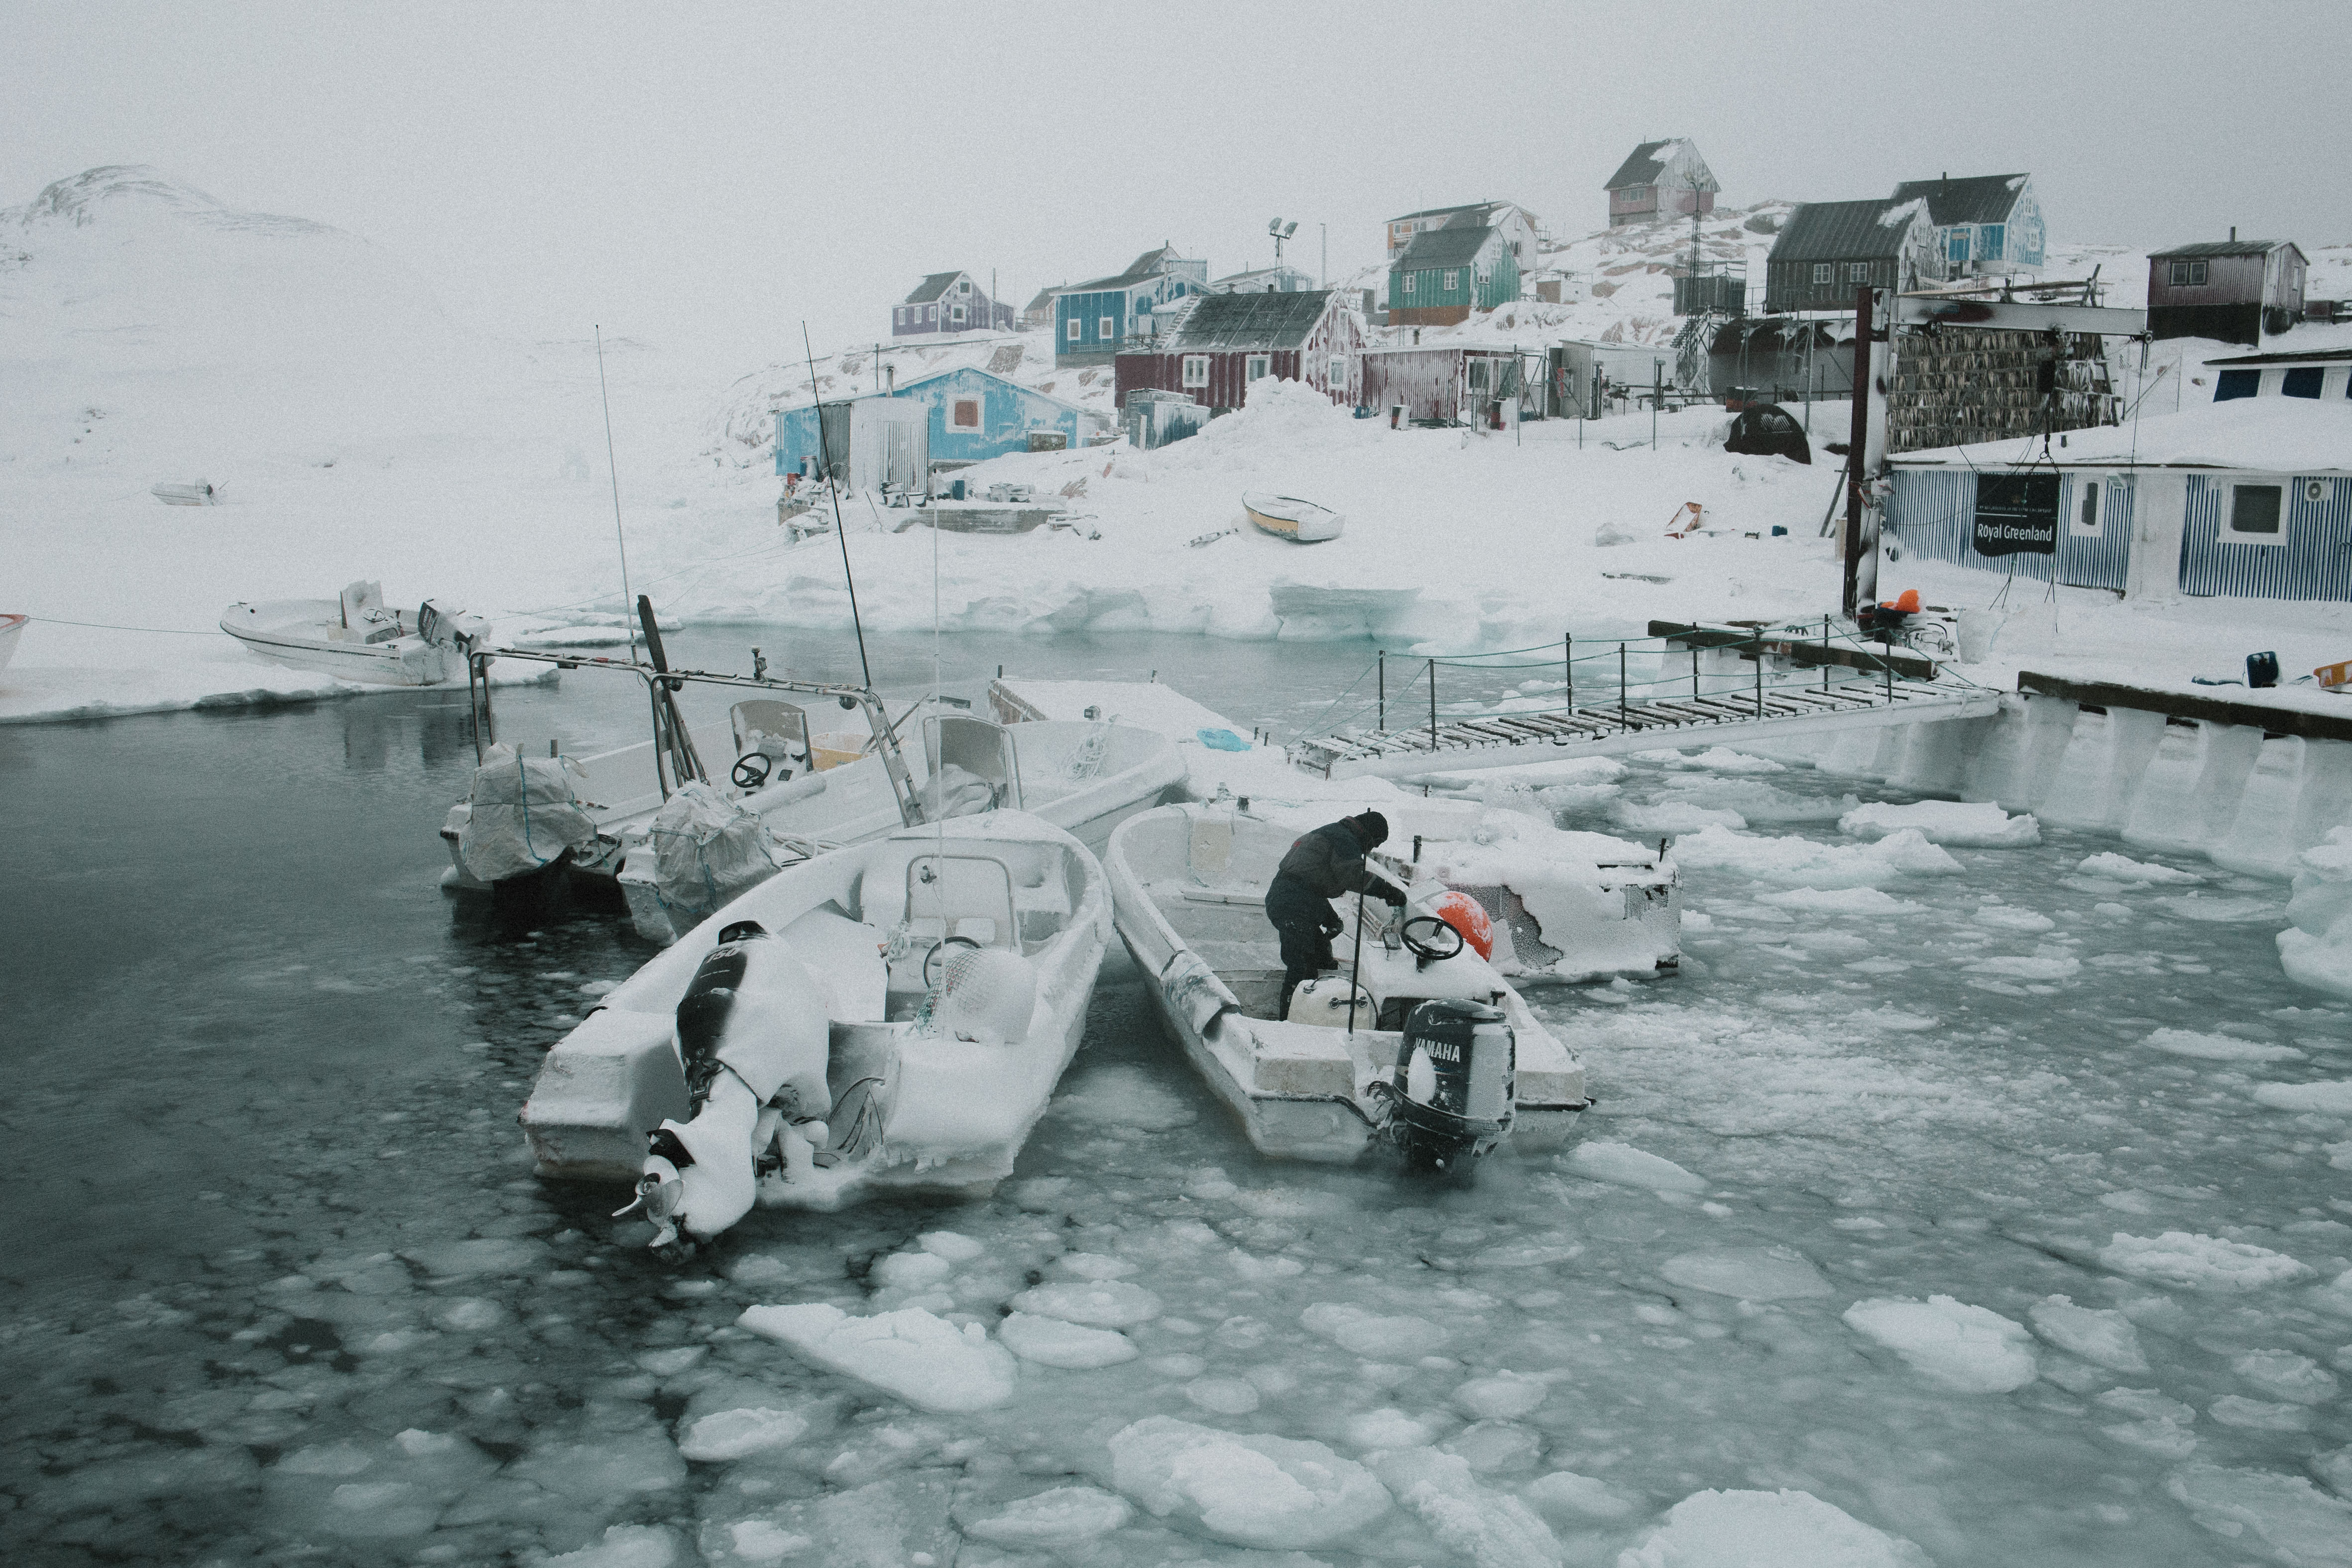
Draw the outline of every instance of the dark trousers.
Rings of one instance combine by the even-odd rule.
[[[1334,919],[1328,900],[1318,897],[1310,888],[1294,879],[1277,876],[1270,885],[1265,904],[1266,914],[1278,934],[1285,975],[1276,1018],[1286,1017],[1293,992],[1301,982],[1316,977],[1337,963],[1329,941]]]

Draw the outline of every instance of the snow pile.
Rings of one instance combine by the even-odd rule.
[[[1173,1520],[1228,1542],[1273,1550],[1311,1550],[1339,1541],[1388,1512],[1392,1499],[1370,1470],[1317,1442],[1231,1433],[1166,1416],[1152,1416],[1129,1426],[1109,1439],[1113,1486],[1157,1517]]]
[[[2136,1328],[2122,1312],[2079,1307],[2064,1295],[2053,1295],[2035,1304],[2028,1312],[2033,1331],[2053,1346],[2114,1371],[2132,1373],[2147,1372],[2148,1364],[2138,1342]]]
[[[2169,1231],[2151,1239],[2117,1232],[2097,1256],[2101,1265],[2116,1272],[2185,1289],[2231,1293],[2253,1291],[2308,1277],[2314,1271],[2292,1257],[2255,1246],[2193,1233]]]
[[[920,1308],[909,1308],[854,1319],[828,1303],[747,1308],[739,1326],[788,1346],[804,1361],[876,1386],[921,1409],[936,1412],[970,1412],[1004,1404],[1014,1395],[1017,1375],[1015,1358],[975,1323],[957,1328]]]
[[[1573,1173],[1589,1180],[1663,1192],[1696,1194],[1706,1189],[1705,1180],[1675,1163],[1622,1142],[1596,1140],[1580,1142],[1569,1157],[1568,1164]]]
[[[1269,461],[1308,453],[1341,453],[1379,444],[1385,430],[1377,421],[1355,419],[1352,412],[1301,382],[1266,377],[1250,384],[1243,409],[1210,422],[1194,437],[1149,454],[1155,476],[1160,469],[1252,471]]]
[[[1855,1331],[1895,1352],[1919,1373],[1942,1384],[1966,1393],[2004,1393],[2025,1385],[2039,1373],[2031,1337],[2021,1325],[1981,1307],[1963,1303],[1948,1296],[1936,1295],[1922,1302],[1906,1299],[1875,1299],[1858,1302],[1842,1316]]]
[[[2277,937],[2282,965],[2288,976],[2302,984],[2340,996],[2352,997],[2352,827],[2331,828],[2325,842],[2304,851],[2299,858],[2286,913],[2293,925]]]
[[[1906,805],[1871,803],[1846,812],[1839,818],[1840,830],[1851,836],[1875,839],[1904,829],[1915,829],[1932,843],[1978,847],[2021,847],[2040,843],[2039,821],[2028,813],[2011,816],[1998,804],[1924,801]]]
[[[1808,1492],[1783,1489],[1778,1492],[1706,1490],[1686,1497],[1668,1511],[1664,1522],[1619,1555],[1615,1568],[1932,1568],[1931,1560],[1909,1541],[1874,1529]]]
[[[1825,844],[1793,837],[1751,836],[1712,826],[1675,840],[1675,857],[1689,868],[1730,870],[1757,879],[1816,889],[1879,887],[1910,874],[1951,874],[1962,869],[1957,859],[1913,828],[1897,828],[1866,846]]]
[[[1807,1258],[1790,1247],[1774,1247],[1720,1249],[1683,1254],[1667,1259],[1659,1268],[1660,1276],[1675,1285],[1744,1300],[1776,1300],[1832,1295],[1832,1287]]]

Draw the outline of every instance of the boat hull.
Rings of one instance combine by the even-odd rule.
[[[374,644],[343,640],[329,636],[330,629],[339,629],[340,613],[333,601],[256,605],[234,605],[220,617],[220,629],[259,658],[285,666],[370,684],[417,687],[459,683],[465,679],[465,658],[460,649],[406,634]]]
[[[1303,543],[1325,542],[1340,536],[1346,521],[1342,514],[1297,498],[1248,495],[1244,497],[1244,509],[1253,525],[1263,533],[1294,542]]]

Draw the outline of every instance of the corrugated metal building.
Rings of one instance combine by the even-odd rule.
[[[1893,458],[1885,535],[1895,549],[1983,571],[2115,591],[2126,596],[2215,595],[2291,600],[2352,601],[2352,401],[2258,400],[2212,405],[2127,426],[2073,433],[2045,447],[2039,437],[1905,454]]]
[[[1935,229],[1925,200],[1874,200],[1801,204],[1793,210],[1776,240],[1767,263],[1765,310],[1850,310],[1862,286],[1904,291],[1915,289],[1922,279],[1940,276],[1935,252]]]
[[[1301,381],[1345,406],[1359,402],[1362,327],[1343,293],[1333,289],[1291,292],[1211,293],[1188,301],[1181,323],[1155,348],[1120,353],[1115,362],[1116,403],[1123,408],[1131,391],[1145,389],[1187,394],[1206,408],[1221,412],[1241,407],[1250,384],[1266,375]]]
[[[2239,241],[2233,233],[2230,240],[2187,245],[2150,254],[2147,298],[2149,331],[2156,339],[2200,336],[2258,346],[2264,332],[2285,332],[2303,315],[2307,260],[2294,242],[2279,240]]]

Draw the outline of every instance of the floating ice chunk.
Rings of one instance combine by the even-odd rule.
[[[2149,862],[2137,861],[2112,851],[2091,855],[2079,863],[2076,869],[2079,874],[2134,885],[2185,885],[2201,882],[2204,879],[2198,874]]]
[[[2168,1054],[2202,1059],[2244,1061],[2302,1060],[2305,1054],[2295,1047],[2264,1044],[2228,1036],[2163,1027],[2151,1033],[2143,1043]]]
[[[2352,1495],[2352,1444],[2315,1457],[2306,1461],[2308,1467],[2329,1489],[2339,1496]]]
[[[2029,1317],[2034,1331],[2045,1341],[2059,1349],[2114,1371],[2132,1373],[2147,1372],[2148,1364],[2137,1341],[2136,1327],[2122,1312],[2079,1307],[2063,1294],[2047,1297],[2030,1309]]]
[[[1935,1295],[1924,1302],[1905,1299],[1874,1299],[1855,1303],[1842,1317],[1856,1331],[1895,1352],[1919,1373],[1942,1384],[1967,1393],[2004,1393],[2024,1385],[2037,1375],[2037,1361],[2030,1335],[2022,1326],[1984,1308],[1963,1303],[1948,1296]]]
[[[2188,1430],[2197,1414],[2190,1405],[2168,1398],[2154,1389],[2116,1388],[2097,1396],[2096,1405],[2135,1418],[2130,1421],[2100,1428],[2105,1436],[2124,1446],[2174,1460],[2187,1458],[2198,1447],[2198,1439]]]
[[[918,1245],[926,1252],[945,1259],[951,1265],[960,1265],[975,1260],[984,1255],[987,1250],[985,1244],[972,1237],[950,1231],[941,1230],[920,1234],[917,1238]]]
[[[1522,1489],[1523,1498],[1551,1521],[1581,1525],[1589,1521],[1609,1521],[1623,1518],[1638,1506],[1636,1502],[1613,1490],[1602,1480],[1567,1470],[1558,1470],[1536,1479]]]
[[[1370,1471],[1318,1442],[1234,1434],[1163,1415],[1134,1422],[1109,1439],[1114,1487],[1159,1518],[1174,1518],[1228,1542],[1275,1550],[1310,1550],[1336,1542],[1388,1512],[1392,1500]]]
[[[1188,1401],[1200,1408],[1220,1415],[1237,1415],[1249,1414],[1258,1409],[1261,1395],[1255,1384],[1244,1378],[1202,1377],[1185,1384],[1183,1392]]]
[[[2313,1413],[2303,1405],[2251,1400],[2239,1395],[2224,1395],[2212,1401],[2207,1411],[2220,1424],[2235,1428],[2274,1431],[2298,1431],[2309,1429]]]
[[[709,1345],[690,1345],[642,1352],[635,1358],[637,1365],[658,1377],[672,1377],[688,1371],[709,1354]]]
[[[683,1458],[697,1462],[725,1462],[791,1446],[810,1429],[808,1418],[792,1411],[765,1407],[745,1407],[708,1415],[693,1421],[677,1445]]]
[[[2055,921],[2036,911],[2002,904],[1981,905],[1974,911],[1973,918],[1978,922],[2000,929],[2039,933],[2054,929]]]
[[[1061,1319],[1015,1310],[999,1324],[998,1336],[1003,1344],[1022,1359],[1047,1366],[1073,1370],[1094,1370],[1133,1360],[1141,1352],[1130,1339],[1116,1331],[1090,1328]]]
[[[917,1568],[955,1562],[957,1535],[950,1519],[952,1492],[935,1472],[915,1472],[761,1509],[749,1518],[729,1517],[725,1510],[744,1506],[725,1491],[705,1494],[705,1521],[698,1541],[705,1568],[723,1568],[784,1562],[835,1568]]]
[[[1898,1032],[1918,1032],[1934,1028],[1940,1020],[1933,1016],[1909,1012],[1888,1006],[1882,1006],[1848,1015],[1849,1022],[1866,1027]]]
[[[1465,1427],[1441,1446],[1444,1452],[1465,1460],[1471,1469],[1481,1474],[1531,1469],[1541,1455],[1541,1439],[1531,1428],[1507,1421],[1484,1420]]]
[[[2250,1531],[2269,1546],[2274,1558],[2313,1568],[2352,1563],[2352,1506],[2321,1493],[2304,1479],[2270,1472],[2194,1464],[2173,1472],[2166,1488],[2201,1527],[2232,1540],[2231,1557],[2243,1556],[2244,1536]]]
[[[1308,1331],[1331,1340],[1359,1356],[1377,1360],[1395,1360],[1428,1354],[1445,1341],[1446,1331],[1436,1324],[1414,1316],[1381,1317],[1351,1304],[1325,1302],[1311,1305],[1301,1313],[1300,1321]]]
[[[1738,834],[1721,827],[1709,827],[1676,838],[1675,857],[1686,868],[1729,870],[1749,878],[1816,889],[1879,886],[1908,874],[1948,874],[1961,871],[1959,861],[1911,828],[1897,830],[1873,843],[1854,845],[1826,844],[1792,837]]]
[[[2255,1246],[2192,1233],[2171,1231],[2151,1238],[2117,1232],[2097,1256],[2101,1265],[2112,1271],[2182,1289],[2223,1292],[2252,1291],[2308,1277],[2314,1271],[2292,1257]]]
[[[535,1447],[503,1472],[508,1478],[529,1481],[574,1500],[604,1505],[629,1495],[670,1489],[686,1482],[687,1467],[668,1437],[656,1431],[640,1431],[632,1434],[606,1436],[578,1442],[551,1441]]]
[[[1786,772],[1786,765],[1767,758],[1744,753],[1718,745],[1687,756],[1675,750],[1658,750],[1634,753],[1639,760],[1663,763],[1668,770],[1682,771],[1704,770],[1734,774],[1761,774]]]
[[[1382,1407],[1349,1417],[1343,1427],[1344,1439],[1352,1447],[1369,1451],[1426,1446],[1433,1441],[1443,1424],[1437,1420],[1413,1417],[1394,1407]]]
[[[1055,1113],[1093,1125],[1123,1127],[1148,1131],[1164,1131],[1192,1124],[1198,1112],[1177,1092],[1156,1077],[1130,1065],[1113,1065],[1092,1069],[1053,1102]]]
[[[1236,1275],[1246,1280],[1260,1281],[1295,1277],[1306,1271],[1306,1264],[1299,1259],[1283,1256],[1261,1257],[1235,1247],[1228,1255],[1227,1260]]]
[[[2232,1362],[2232,1371],[2253,1385],[2277,1398],[2299,1404],[2316,1405],[2333,1399],[2340,1388],[2337,1378],[2313,1359],[2284,1350],[2263,1350],[2242,1354]]]
[[[1099,1281],[1123,1279],[1139,1272],[1139,1266],[1125,1259],[1101,1253],[1079,1252],[1066,1254],[1054,1260],[1050,1267],[1053,1273],[1061,1279],[1088,1281]]]
[[[1551,1267],[1573,1260],[1586,1250],[1582,1243],[1554,1239],[1529,1239],[1502,1243],[1482,1249],[1470,1261],[1478,1268],[1507,1269]]]
[[[1704,1179],[1672,1162],[1622,1142],[1604,1141],[1590,1141],[1580,1143],[1570,1155],[1568,1163],[1574,1173],[1590,1180],[1664,1192],[1698,1193],[1706,1189]]]
[[[1885,917],[1906,916],[1922,912],[1926,906],[1914,901],[1898,899],[1874,887],[1855,886],[1827,889],[1803,887],[1757,895],[1757,903],[1808,912]]]
[[[2302,1084],[2263,1084],[2254,1089],[2253,1098],[2260,1103],[2275,1109],[2352,1118],[2352,1080],[2324,1080]]]
[[[1839,820],[1840,830],[1851,836],[1875,839],[1903,829],[1913,829],[1936,844],[1981,847],[2021,847],[2040,843],[2039,823],[2032,815],[2011,816],[1996,804],[1925,801],[1905,805],[1876,803],[1864,805],[1843,814]]]
[[[803,1552],[814,1544],[814,1538],[788,1531],[768,1520],[754,1519],[737,1521],[728,1527],[728,1542],[735,1555],[745,1562],[757,1564],[781,1562],[788,1556]]]
[[[356,1475],[369,1468],[375,1462],[373,1457],[358,1445],[346,1443],[306,1447],[286,1456],[272,1467],[272,1474],[341,1477]]]
[[[608,1528],[600,1542],[575,1552],[542,1559],[543,1568],[668,1568],[678,1560],[678,1540],[673,1531],[662,1527],[618,1525]]]
[[[482,1275],[519,1275],[537,1273],[545,1264],[548,1249],[543,1242],[523,1237],[488,1237],[445,1244],[405,1251],[401,1255],[439,1279],[457,1279]]]
[[[1969,973],[2035,981],[2053,981],[2072,978],[2081,971],[2080,960],[2065,954],[2043,952],[2030,956],[2007,955],[1976,960],[1961,966]]]
[[[1459,1457],[1423,1447],[1375,1456],[1371,1462],[1376,1474],[1403,1505],[1413,1511],[1439,1543],[1480,1568],[1559,1568],[1562,1559],[1559,1543],[1542,1519],[1519,1500],[1482,1486],[1470,1475],[1473,1466]]]
[[[927,1251],[891,1253],[876,1260],[871,1270],[873,1280],[881,1289],[913,1291],[936,1285],[947,1279],[952,1272],[953,1266],[948,1258]]]
[[[2274,901],[2256,899],[2205,897],[2198,892],[2154,900],[2161,907],[2179,918],[2211,923],[2244,923],[2276,922],[2284,917],[2285,910]]]
[[[1707,1490],[1688,1496],[1669,1510],[1664,1523],[1618,1556],[1617,1568],[1932,1568],[1931,1560],[1908,1540],[1878,1531],[1806,1491],[1783,1489],[1777,1492]]]
[[[1527,1377],[1507,1371],[1493,1375],[1469,1380],[1455,1389],[1453,1403],[1476,1419],[1507,1420],[1527,1415],[1543,1403],[1550,1393],[1550,1385],[1545,1379]]]
[[[1046,1283],[1024,1291],[1013,1298],[1011,1304],[1015,1310],[1061,1319],[1070,1322],[1103,1328],[1125,1328],[1160,1317],[1164,1309],[1159,1298],[1141,1287],[1119,1280]]]
[[[1090,1487],[1076,1486],[1057,1488],[1010,1502],[992,1516],[970,1521],[963,1526],[965,1535],[993,1545],[1057,1550],[1074,1547],[1127,1525],[1134,1510],[1124,1498]]]
[[[1013,1356],[975,1323],[959,1329],[917,1307],[854,1319],[828,1303],[748,1308],[739,1320],[740,1327],[786,1345],[805,1361],[878,1387],[921,1409],[936,1412],[968,1412],[999,1405],[1013,1398],[1018,1375]]]
[[[1676,835],[1696,832],[1709,826],[1741,830],[1748,826],[1747,819],[1735,810],[1708,807],[1688,801],[1665,800],[1648,805],[1622,800],[1613,807],[1612,816],[1620,826],[1638,833]]]
[[[1801,1253],[1783,1246],[1699,1251],[1672,1257],[1660,1266],[1659,1274],[1670,1283],[1722,1296],[1752,1300],[1769,1300],[1832,1295],[1831,1285]]]

